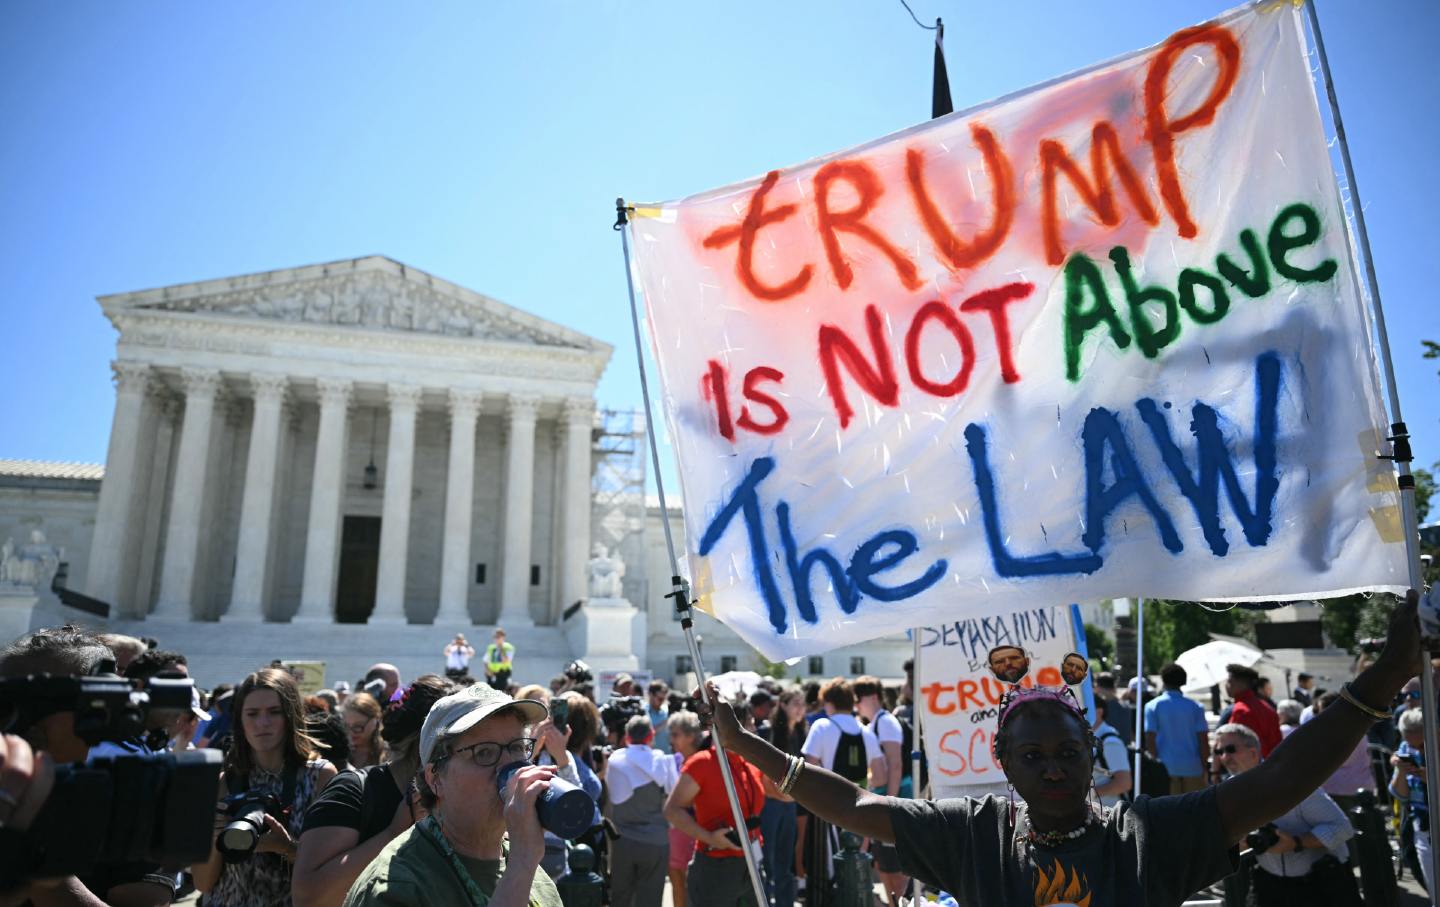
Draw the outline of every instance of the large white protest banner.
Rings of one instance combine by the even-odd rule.
[[[930,783],[934,797],[960,795],[961,789],[1005,784],[1003,773],[993,753],[999,703],[1007,687],[992,675],[987,658],[990,649],[1001,645],[1022,647],[1030,657],[1030,671],[1021,684],[1056,688],[1063,684],[1060,667],[1068,653],[1085,654],[1083,622],[1077,605],[1029,606],[1009,613],[918,628],[920,649],[915,682]],[[1082,705],[1093,705],[1090,677],[1073,689]]]
[[[1198,600],[1295,599],[1405,586],[1406,567],[1393,470],[1382,460],[1384,415],[1365,311],[1311,76],[1300,11],[1292,4],[1258,3],[1176,34],[1158,47],[836,154],[673,203],[637,207],[631,222],[634,272],[642,289],[682,484],[690,573],[700,603],[772,659],[811,653],[912,627],[1012,611],[1029,603],[1137,596]]]

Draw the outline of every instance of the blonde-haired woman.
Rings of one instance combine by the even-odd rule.
[[[350,745],[350,764],[357,769],[379,764],[384,758],[384,748],[381,736],[383,711],[379,703],[371,694],[361,692],[353,695],[347,699],[343,707],[343,716]]]
[[[265,905],[292,905],[290,893],[293,861],[306,807],[320,790],[336,775],[336,767],[317,756],[314,742],[306,733],[302,698],[293,678],[284,670],[269,668],[248,675],[234,694],[233,712],[237,727],[221,779],[220,797],[241,793],[270,794],[283,802],[284,822],[269,813],[253,854],[235,863],[226,862],[213,842],[209,860],[191,867],[197,889],[205,893],[204,904],[219,907],[261,907]],[[217,816],[216,832],[231,820],[223,808]]]

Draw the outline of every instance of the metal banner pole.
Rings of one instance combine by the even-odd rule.
[[[1410,473],[1411,450],[1408,430],[1403,419],[1382,303],[1361,200],[1337,95],[1314,0],[1309,0],[1305,5],[1335,129],[1337,142],[1350,194],[1350,207],[1365,272],[1371,312],[1379,339],[1379,354],[1385,379],[1391,422],[1389,439],[1392,447],[1389,457],[1396,465],[1401,496],[1401,516],[1407,551],[1410,588],[1424,592],[1423,572],[1420,557],[1414,478]],[[1431,657],[1422,657],[1421,680],[1425,735],[1430,740],[1436,739],[1437,701],[1434,670]],[[1432,816],[1440,806],[1440,759],[1427,757],[1425,767],[1427,804]],[[1430,853],[1430,879],[1440,879],[1440,850],[1432,849]],[[1440,905],[1440,885],[1432,885],[1429,895],[1431,905]]]
[[[913,734],[912,749],[910,755],[912,771],[912,796],[916,799],[924,799],[928,794],[922,788],[923,739],[923,729],[921,701],[918,686],[918,679],[920,675],[921,657],[920,628],[912,628],[913,649],[911,679],[911,721]]]
[[[627,208],[623,199],[617,199],[617,219],[613,228],[620,233],[639,374],[646,417],[646,427],[661,512],[661,521],[672,572],[672,591],[666,596],[674,599],[694,668],[703,696],[708,678],[693,629],[693,616],[686,583],[679,571],[678,559],[670,525],[649,393],[631,265],[627,229],[631,209]],[[769,902],[750,841],[747,819],[739,800],[727,753],[717,735],[711,734],[735,828],[742,842],[741,849],[754,892],[757,907],[765,907]]]
[[[1137,651],[1136,676],[1141,682],[1141,689],[1136,691],[1135,718],[1134,734],[1136,748],[1132,781],[1133,798],[1138,798],[1141,793],[1141,775],[1144,747],[1142,731],[1143,725],[1143,691],[1145,683],[1144,672],[1144,598],[1137,598]]]

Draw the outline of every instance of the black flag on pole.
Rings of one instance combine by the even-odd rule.
[[[954,112],[943,49],[943,21],[937,17],[936,24],[936,35],[934,55],[934,70],[932,94],[932,118],[937,118]]]

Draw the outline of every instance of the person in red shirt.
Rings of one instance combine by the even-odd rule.
[[[1262,757],[1268,757],[1282,739],[1277,711],[1262,699],[1257,692],[1261,679],[1260,675],[1252,668],[1236,664],[1227,665],[1226,692],[1234,702],[1230,721],[1248,727],[1256,733],[1260,740]]]
[[[736,845],[741,837],[733,831],[734,822],[715,750],[711,746],[696,753],[685,762],[678,782],[666,801],[664,814],[673,827],[695,838],[695,852],[689,867],[686,887],[689,907],[736,907],[753,901],[752,887],[742,852]],[[727,753],[739,801],[747,820],[747,837],[754,842],[760,842],[759,817],[765,801],[765,779],[760,771],[733,753]]]

